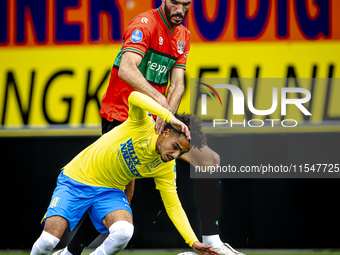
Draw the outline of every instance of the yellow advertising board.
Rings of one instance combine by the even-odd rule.
[[[99,108],[100,100],[106,89],[113,61],[121,46],[116,44],[112,46],[90,46],[76,47],[78,46],[19,49],[11,49],[4,51],[0,51],[1,58],[8,60],[0,63],[1,69],[0,78],[2,82],[0,95],[1,101],[1,126],[34,125],[63,124],[96,124],[100,123]]]
[[[0,118],[2,127],[19,127],[23,125],[38,126],[53,124],[91,125],[100,123],[100,118],[98,114],[101,97],[105,92],[109,80],[111,67],[114,59],[121,45],[84,46],[80,47],[74,46],[61,47],[9,49],[0,51],[1,59],[7,59],[0,63],[0,78],[2,90],[0,90]],[[281,43],[212,43],[192,44],[188,61],[186,75],[186,88],[179,112],[189,111],[190,103],[190,94],[189,90],[190,78],[227,78],[231,77],[248,78],[284,78],[288,77],[309,78],[317,78],[340,77],[340,44],[336,42],[300,43],[293,44]],[[340,117],[340,105],[335,95],[340,95],[340,86],[333,86],[328,110],[331,117]],[[315,105],[320,104],[318,113],[311,118],[317,121],[322,121],[321,111],[322,113],[326,94],[325,89],[321,89],[315,96]]]

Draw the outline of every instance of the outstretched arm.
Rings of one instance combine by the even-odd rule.
[[[185,212],[182,207],[176,191],[164,191],[160,190],[160,194],[162,198],[166,211],[171,221],[172,221],[176,228],[184,239],[187,244],[188,244],[191,248],[194,243],[198,241],[198,240],[195,234],[192,229],[188,219]]]
[[[129,118],[132,118],[140,120],[147,117],[147,112],[156,115],[165,121],[171,124],[176,129],[181,131],[186,134],[187,139],[190,140],[190,132],[187,126],[172,115],[170,111],[167,110],[161,106],[151,98],[144,94],[134,91],[130,95],[128,99],[129,103]]]
[[[177,229],[188,245],[194,249],[198,253],[204,255],[217,255],[220,254],[209,246],[198,241],[196,236],[191,227],[187,217],[182,207],[176,191],[172,192],[168,192],[160,191],[161,196],[166,210],[169,217]]]
[[[130,95],[128,99],[129,105],[129,118],[131,118],[139,120],[143,119],[147,116],[147,112],[158,116],[162,119],[168,122],[174,117],[169,110],[168,110],[163,107],[149,96],[146,95],[146,94],[135,91],[133,91]]]

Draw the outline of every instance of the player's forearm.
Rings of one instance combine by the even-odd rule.
[[[189,245],[191,247],[192,247],[193,243],[197,241],[199,241],[198,240],[195,234],[192,229],[184,210],[183,209],[179,200],[177,193],[173,193],[165,192],[160,191],[163,202],[168,215],[178,231],[184,239]]]
[[[184,84],[180,84],[174,85],[176,84],[170,84],[168,91],[167,98],[167,100],[171,108],[171,110],[172,114],[176,114],[179,107],[184,90]]]
[[[129,101],[129,115],[132,116],[137,119],[141,119],[145,117],[146,113],[145,111],[147,111],[152,114],[158,116],[163,120],[169,122],[174,117],[171,112],[163,107],[154,100],[148,96],[140,92],[134,91],[130,94],[130,95],[128,99]],[[137,109],[139,109],[144,109],[141,111]]]
[[[145,78],[136,66],[132,64],[121,64],[120,68],[119,69],[118,76],[123,80],[132,88],[136,91],[140,92],[147,95],[153,99],[164,107],[164,96],[160,93],[153,87],[149,84]]]

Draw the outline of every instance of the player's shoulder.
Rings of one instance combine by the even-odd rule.
[[[190,36],[190,32],[185,26],[181,24],[181,25],[178,26],[177,28],[178,28],[180,32],[184,33],[186,35]]]
[[[148,11],[140,14],[135,17],[130,23],[129,25],[140,26],[145,27],[151,29],[155,28],[157,25],[157,20],[156,16],[157,12],[157,9],[152,9]]]
[[[168,162],[163,162],[163,166],[166,170],[167,168],[168,174],[173,175],[175,175],[176,171],[176,160],[172,160]]]
[[[190,32],[185,26],[181,25],[177,27],[178,32],[177,32],[179,36],[187,41],[190,40]]]

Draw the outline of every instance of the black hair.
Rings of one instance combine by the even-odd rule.
[[[202,130],[202,124],[200,118],[197,118],[199,117],[188,114],[183,113],[185,114],[175,114],[175,117],[186,125],[187,125],[190,131],[191,140],[190,141],[191,146],[193,146],[199,149],[200,149],[207,144],[206,138]],[[185,135],[184,133],[176,129],[169,123],[167,123],[164,128],[164,130],[169,129],[170,129],[172,135],[178,135],[176,136],[182,135],[186,136]]]

